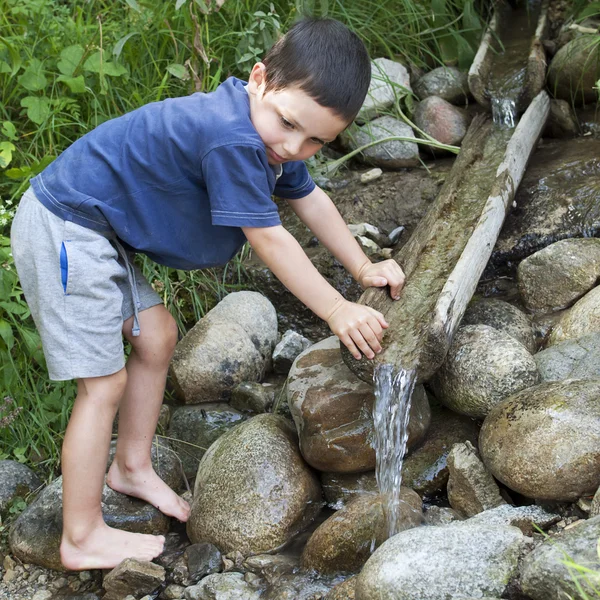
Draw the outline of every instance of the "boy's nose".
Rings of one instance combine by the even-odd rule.
[[[283,144],[283,148],[286,154],[286,158],[290,158],[297,155],[299,153],[302,146],[302,140],[294,138],[286,141],[287,142]]]

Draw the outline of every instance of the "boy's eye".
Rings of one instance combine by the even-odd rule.
[[[311,138],[311,141],[316,144],[321,145],[325,145],[325,143],[324,141],[317,138]]]
[[[288,129],[293,129],[294,127],[295,126],[284,117],[282,116],[281,115],[280,120],[281,122],[284,127]]]

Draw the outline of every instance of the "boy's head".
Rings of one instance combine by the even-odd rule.
[[[330,19],[311,19],[300,20],[273,46],[262,62],[255,65],[249,79],[248,90],[250,95],[251,117],[254,125],[266,145],[270,163],[280,163],[289,160],[302,160],[315,154],[325,142],[332,140],[352,122],[362,105],[369,86],[371,71],[368,54],[361,40],[340,22]]]

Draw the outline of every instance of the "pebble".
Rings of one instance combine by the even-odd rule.
[[[371,182],[381,177],[383,172],[380,168],[374,168],[361,174],[360,179],[360,183],[366,184]]]
[[[32,600],[50,600],[53,596],[52,592],[48,590],[41,590],[37,592],[33,596]]]
[[[185,588],[186,587],[178,585],[172,584],[168,585],[162,593],[162,597],[168,600],[178,600],[184,598]],[[147,597],[150,598],[150,596]]]

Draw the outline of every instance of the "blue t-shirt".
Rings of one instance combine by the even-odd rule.
[[[269,166],[265,147],[250,119],[249,99],[244,82],[230,77],[212,93],[199,93],[149,104],[99,126],[74,143],[31,182],[37,198],[52,212],[63,219],[103,232],[114,232],[122,242],[135,251],[144,253],[158,263],[181,269],[194,269],[224,264],[233,257],[246,240],[241,227],[267,227],[281,224],[273,194],[290,200],[307,196],[315,186],[304,164],[298,161],[286,162],[282,168]]]

